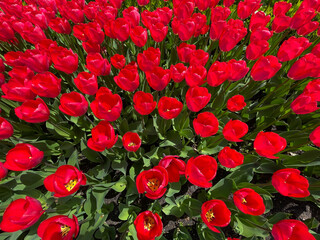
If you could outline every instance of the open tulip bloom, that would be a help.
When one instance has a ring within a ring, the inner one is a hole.
[[[60,0],[0,0],[0,239],[85,240],[164,240],[191,239],[212,240],[266,239],[285,240],[320,240],[318,208],[319,204],[320,154],[320,0]],[[296,215],[307,205],[308,214]]]

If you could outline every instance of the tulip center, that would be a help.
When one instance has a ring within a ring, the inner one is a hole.
[[[242,199],[242,204],[246,204],[247,202],[245,198]]]
[[[154,192],[159,188],[160,182],[157,178],[150,178],[152,179],[148,179],[148,181],[147,186]]]
[[[130,142],[128,145],[130,147],[135,146],[137,145],[133,142]]]
[[[71,228],[70,227],[66,225],[62,225],[61,228],[61,232],[62,238],[66,236],[70,230]]]
[[[71,191],[75,186],[78,182],[77,179],[73,179],[69,181],[65,186],[68,191]]]
[[[150,217],[146,217],[144,223],[144,229],[145,229],[149,231],[155,226],[155,222],[153,218]]]
[[[214,220],[215,218],[215,217],[214,213],[212,209],[211,209],[205,214],[207,215],[205,215],[208,222],[210,222]]]

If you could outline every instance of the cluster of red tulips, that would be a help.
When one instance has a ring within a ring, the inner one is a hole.
[[[89,149],[99,153],[123,147],[125,151],[140,155],[142,146],[149,144],[143,133],[135,130],[121,134],[118,129],[119,121],[133,111],[143,120],[159,115],[164,122],[172,122],[183,112],[187,112],[192,120],[194,137],[189,137],[190,141],[212,137],[222,130],[221,139],[227,143],[217,151],[217,158],[196,151],[196,155],[185,157],[172,154],[164,156],[151,168],[140,171],[134,179],[138,193],[153,200],[165,197],[170,184],[180,182],[183,175],[192,185],[202,188],[211,188],[219,167],[231,171],[244,164],[247,155],[236,146],[242,142],[247,143],[250,125],[236,117],[245,109],[250,108],[250,98],[238,90],[227,99],[225,113],[234,113],[226,122],[221,122],[222,115],[212,113],[215,107],[217,96],[226,94],[230,85],[246,81],[241,89],[245,90],[249,85],[283,76],[289,81],[308,80],[300,95],[289,103],[294,114],[309,114],[319,110],[320,92],[320,70],[320,30],[317,15],[320,10],[320,0],[305,0],[298,6],[294,3],[270,1],[264,12],[258,10],[263,6],[260,0],[201,0],[183,0],[163,1],[151,11],[153,6],[149,0],[128,1],[120,0],[0,0],[0,46],[1,50],[0,67],[0,84],[3,98],[15,110],[10,115],[6,113],[0,119],[0,140],[10,141],[18,133],[24,132],[18,127],[14,128],[16,122],[36,124],[44,128],[60,114],[67,120],[81,117],[92,124],[90,129],[85,129],[84,139]],[[27,197],[13,200],[4,211],[0,227],[3,232],[13,232],[31,227],[46,213],[45,205],[35,198]],[[56,199],[80,193],[80,187],[87,184],[88,174],[79,170],[79,165],[57,164],[56,172],[44,177],[43,185]],[[0,179],[5,179],[9,170],[18,172],[33,169],[44,163],[44,152],[31,143],[19,142],[6,153],[4,163],[0,162]],[[275,190],[285,197],[305,198],[310,195],[308,180],[297,168],[282,168],[272,173],[271,183]],[[37,229],[38,236],[45,240],[59,239],[68,240],[78,237],[79,225],[77,216],[56,215],[42,221]],[[287,139],[272,130],[260,129],[253,138],[253,150],[259,157],[278,160],[287,147]],[[200,217],[208,228],[217,233],[231,222],[232,212],[222,199],[209,199],[202,204]],[[248,215],[259,216],[267,212],[264,200],[259,193],[247,186],[232,192],[232,204],[241,212]],[[148,210],[137,215],[133,222],[138,240],[151,240],[162,235],[163,229],[160,213]],[[304,239],[315,239],[303,222],[292,219],[283,219],[274,224],[270,231],[275,240]],[[320,148],[320,126],[308,132],[311,143]],[[170,56],[165,52],[170,45]],[[123,145],[117,143],[120,138]]]

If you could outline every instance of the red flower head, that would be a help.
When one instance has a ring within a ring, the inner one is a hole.
[[[193,157],[189,159],[186,166],[185,175],[188,180],[193,184],[200,187],[207,188],[208,188],[212,186],[211,180],[216,176],[217,168],[218,168],[216,160],[212,157],[207,155],[201,155],[195,158]]]
[[[234,193],[233,195],[233,199],[234,203],[239,210],[246,214],[252,215],[256,216],[261,215],[265,212],[265,206],[263,200],[263,199],[258,193],[253,190],[249,188],[242,188]]]
[[[191,59],[193,53],[196,49],[196,46],[191,44],[191,45],[186,43],[182,43],[177,47],[177,51],[178,55],[180,61],[185,63],[189,63]]]
[[[245,37],[247,33],[247,29],[244,27],[244,23],[240,20],[238,20],[230,19],[227,24],[227,25],[225,29],[222,33],[219,39],[219,47],[221,51],[226,52],[231,50]]]
[[[160,22],[164,24],[162,25],[167,25],[169,24],[172,17],[173,11],[168,7],[161,7],[163,8],[158,8],[155,10],[158,14],[160,18]]]
[[[122,69],[120,71],[118,75],[114,77],[114,80],[118,86],[122,89],[126,91],[132,92],[136,90],[139,86],[140,81],[139,83],[140,77],[139,79],[138,69],[136,64],[128,64]]]
[[[272,132],[259,132],[254,141],[254,148],[257,153],[261,156],[273,159],[276,159],[280,157],[273,156],[277,153],[285,149],[285,148],[287,144],[286,139],[285,139],[277,134]]]
[[[148,34],[147,35],[147,30],[141,26],[135,26],[135,27],[131,29],[130,36],[131,39],[134,44],[139,47],[143,47],[147,42]]]
[[[106,121],[101,121],[100,123],[91,130],[92,138],[89,138],[87,143],[89,148],[95,151],[101,152],[105,150],[106,148],[109,149],[114,146],[118,139],[118,135],[115,135],[115,133],[114,129],[110,123]]]
[[[313,131],[310,135],[309,137],[313,144],[317,146],[318,147],[320,147],[320,126],[317,127],[317,128],[313,130]]]
[[[126,64],[126,60],[124,56],[119,54],[116,54],[110,58],[111,63],[115,68],[120,69],[124,68],[125,64]]]
[[[104,119],[108,121],[114,121],[118,119],[120,117],[122,109],[122,102],[121,97],[117,94],[112,94],[112,93],[109,89],[105,90],[107,88],[100,88],[97,93],[96,95],[96,99],[90,104],[90,106],[95,116],[100,119]]]
[[[244,156],[240,153],[235,150],[231,149],[230,147],[226,146],[220,151],[218,155],[218,159],[222,166],[229,168],[234,168],[242,164],[243,164],[244,158]]]
[[[205,112],[198,114],[197,119],[196,117],[193,121],[193,126],[196,133],[196,134],[201,136],[202,137],[209,137],[216,134],[217,133],[219,128],[219,124],[218,120],[213,113],[209,112]]]
[[[278,59],[274,56],[270,55],[265,57],[263,56],[262,55],[254,65],[251,70],[251,75],[252,79],[256,81],[260,81],[267,80],[273,77],[280,69],[282,65],[278,62]]]
[[[297,239],[312,240],[316,240],[316,238],[310,233],[308,227],[302,222],[297,220],[289,219],[285,219],[280,221],[273,225],[272,231],[271,233],[275,240],[282,240]]]
[[[262,11],[260,11],[253,14],[250,21],[249,30],[252,31],[259,28],[264,28],[269,22],[271,18],[271,16],[269,15],[264,15],[266,14]]]
[[[90,95],[95,95],[98,90],[98,85],[97,78],[94,74],[86,72],[80,72],[76,78],[75,77],[74,82],[76,86],[82,93]]]
[[[68,115],[76,117],[84,115],[87,111],[88,107],[88,103],[83,95],[79,93],[75,92],[71,92],[69,93],[65,93],[61,95],[59,109],[64,113]]]
[[[277,16],[273,19],[272,26],[272,30],[277,33],[283,32],[284,31],[288,28],[289,28],[291,20],[291,17],[283,15],[279,15],[281,16]]]
[[[209,58],[209,54],[201,49],[197,50],[195,50],[192,54],[190,58],[190,65],[200,65],[205,66]]]
[[[15,171],[23,171],[28,170],[35,167],[36,166],[41,162],[44,156],[44,152],[41,151],[37,148],[30,144],[22,143],[16,145],[13,149],[9,150],[6,156],[6,162],[4,163],[4,167],[10,170]]]
[[[71,50],[61,47],[54,47],[50,48],[50,55],[54,64],[54,67],[58,70],[59,70],[68,74],[70,74],[76,71],[78,67],[78,55]]]
[[[159,215],[157,213],[153,213],[150,211],[146,211],[141,213],[140,213],[135,220],[134,223],[137,233],[138,240],[154,240],[156,236],[157,237],[158,237],[162,234],[163,226],[162,222]]]
[[[227,105],[227,109],[232,112],[236,112],[242,110],[246,105],[244,97],[241,95],[236,95],[234,96],[229,99],[228,98]]]
[[[303,51],[307,49],[311,44],[308,39],[303,37],[297,38],[293,36],[287,40],[282,43],[277,54],[278,59],[282,62],[289,61],[301,55]]]
[[[38,236],[43,240],[60,239],[66,240],[70,240],[75,239],[79,232],[79,229],[78,220],[74,214],[72,219],[64,215],[56,215],[58,216],[51,217],[43,221],[39,226],[37,232]]]
[[[11,124],[5,119],[1,117],[0,118],[0,140],[6,139],[12,136],[14,131],[14,130]]]
[[[186,94],[186,102],[188,109],[194,112],[198,112],[206,106],[210,100],[211,96],[211,94],[209,93],[207,88],[195,86],[195,87],[189,89]]]
[[[36,223],[43,213],[44,211],[39,200],[26,196],[25,200],[23,198],[15,200],[9,204],[4,213],[2,221],[0,225],[1,230],[5,232],[13,232],[26,229]]]
[[[207,81],[208,85],[213,86],[211,87],[216,87],[220,85],[229,78],[228,64],[225,62],[223,62],[215,61],[211,66],[208,72],[207,77]]]
[[[273,34],[273,32],[269,30],[269,29],[265,27],[266,28],[260,28],[256,29],[251,33],[250,38],[250,42],[253,42],[258,41],[258,42],[262,40],[268,41],[272,36]]]
[[[228,78],[229,81],[237,81],[245,77],[246,74],[248,73],[249,69],[246,65],[246,63],[244,60],[240,60],[238,61],[234,59],[231,59],[227,64],[227,71],[229,75]]]
[[[161,53],[159,48],[156,49],[152,47],[150,47],[146,50],[142,52],[144,53],[139,53],[137,57],[137,61],[140,69],[145,72],[151,71],[154,67],[159,65],[160,63],[160,61]]]
[[[42,73],[48,71],[51,64],[51,60],[48,53],[45,51],[41,51],[37,49],[29,50],[28,48],[23,54],[21,59],[22,63],[33,71],[40,73]]]
[[[150,0],[137,0],[138,5],[140,6],[144,6],[148,4]],[[139,240],[140,240],[140,239],[139,238]]]
[[[1,57],[0,62],[0,71],[1,73],[5,71],[5,66],[3,62],[3,60]]]
[[[140,14],[138,8],[133,6],[130,6],[122,11],[123,16],[126,21],[130,23],[130,27],[133,28],[139,25],[140,21]]]
[[[193,65],[189,67],[186,72],[185,77],[187,85],[191,87],[200,86],[204,84],[207,73],[207,71],[205,67],[201,65]]]
[[[272,184],[277,191],[284,196],[299,198],[303,198],[309,196],[310,194],[308,190],[309,186],[309,184],[308,180],[304,177],[300,175],[300,171],[297,169],[288,168],[286,169],[282,169],[275,172],[272,177]]]
[[[4,178],[5,178],[8,172],[9,171],[5,168],[3,163],[1,161],[0,164],[0,181]],[[1,226],[0,228],[1,230]]]
[[[236,142],[242,142],[243,140],[239,139],[249,132],[248,131],[248,125],[245,123],[239,120],[231,120],[224,126],[223,130],[223,134],[226,140]]]
[[[241,2],[239,2],[237,10],[238,15],[240,19],[245,19],[247,18],[253,13],[257,10],[259,9],[262,4],[260,4],[261,0],[245,0]]]
[[[72,22],[76,24],[81,23],[84,21],[84,13],[81,6],[74,1],[71,2],[67,1],[65,3],[59,6],[58,7],[60,14],[65,18],[72,21]]]
[[[55,75],[50,72],[44,72],[46,73],[41,73],[34,76],[30,82],[31,90],[38,95],[42,97],[54,98],[58,96],[60,94],[61,90],[61,79],[57,78]]]
[[[315,111],[319,109],[318,105],[317,107],[317,102],[316,98],[312,95],[307,93],[303,93],[297,97],[291,104],[291,107],[294,113],[297,114],[307,114]]]
[[[135,110],[140,114],[143,115],[147,115],[151,113],[156,107],[157,103],[156,100],[155,102],[151,93],[147,93],[140,91],[139,91],[135,93],[133,98],[134,106]]]
[[[126,19],[122,18],[118,18],[111,24],[113,25],[112,27],[113,35],[120,41],[125,41],[129,38],[130,32],[130,25],[127,21]]]
[[[23,102],[27,100],[31,100],[35,98],[36,94],[32,91],[29,82],[30,82],[28,78],[29,76],[32,78],[33,74],[25,77],[27,78],[25,79],[21,79],[25,74],[21,75],[17,78],[12,78],[6,83],[2,84],[1,88],[3,92],[6,95],[2,95],[3,98],[15,101]],[[16,70],[19,67],[15,67],[14,70],[10,71],[9,74]],[[21,69],[20,66],[19,69]]]
[[[179,63],[175,65],[171,65],[170,69],[171,71],[171,76],[174,82],[178,83],[184,80],[187,69],[187,68],[183,63]]]
[[[149,72],[146,72],[146,78],[151,88],[157,91],[161,91],[167,86],[171,79],[171,71],[168,69],[163,69],[162,67],[156,66]]]
[[[223,4],[225,7],[229,7],[233,4],[235,0],[223,0]]]
[[[85,185],[86,183],[86,178],[84,174],[75,167],[70,165],[63,165],[59,167],[58,168],[55,173],[50,175],[44,179],[44,185],[47,190],[51,192],[54,192],[54,197],[65,197],[70,195],[74,193],[79,190],[80,186],[81,185]]]
[[[192,14],[194,10],[195,6],[195,2],[192,0],[182,0],[180,1],[174,1],[173,7],[174,13],[175,16],[179,19],[185,19],[191,17]]]
[[[315,9],[311,8],[299,8],[298,10],[292,18],[290,24],[290,28],[295,30],[310,22],[316,15]]]
[[[162,23],[160,22],[155,24],[154,24],[150,26],[149,30],[150,30],[151,37],[152,37],[154,41],[158,42],[162,42],[165,38],[168,32],[168,26],[166,26]]]
[[[220,227],[224,227],[228,225],[230,223],[231,219],[231,213],[224,202],[222,200],[214,199],[215,200],[210,200],[204,203],[203,204],[201,210],[201,217],[203,221],[209,228],[211,230],[215,232],[220,233],[220,232],[216,227],[216,226]]]
[[[153,168],[152,169],[143,171],[138,175],[136,179],[136,183],[137,189],[140,194],[146,192],[145,196],[149,198],[154,200],[162,197],[166,191],[166,187],[168,184],[168,174],[165,168],[164,168],[160,166],[157,166]]]
[[[300,80],[309,77],[319,77],[320,75],[320,58],[311,53],[308,53],[296,61],[292,66],[288,72],[287,76],[292,79],[296,80]]]
[[[103,58],[99,53],[90,53],[92,54],[88,54],[86,60],[86,68],[91,72],[97,76],[105,76],[110,74],[111,67],[109,62],[108,60]]]
[[[273,10],[273,14],[276,16],[281,16],[286,14],[290,9],[292,5],[292,3],[281,1],[279,2],[275,2]]]
[[[247,46],[246,53],[246,58],[249,60],[255,60],[262,56],[262,55],[268,51],[269,47],[269,43],[265,40],[256,40],[252,42]]]
[[[303,36],[305,36],[318,29],[319,25],[319,22],[314,21],[312,22],[307,23],[298,29],[297,30],[297,34]]]
[[[20,107],[16,107],[15,109],[15,113],[17,117],[27,122],[32,123],[38,123],[47,121],[49,119],[50,113],[49,109],[46,104],[41,98],[37,98],[36,100],[26,100]]]
[[[320,94],[319,96],[320,88],[320,79],[316,79],[311,81],[310,81],[305,88],[303,92],[303,94],[305,94],[309,95],[317,101],[320,101]]]
[[[56,18],[50,20],[49,25],[50,28],[56,32],[62,34],[70,34],[72,30],[70,24],[67,19],[63,18],[56,17]]]
[[[186,163],[178,158],[180,156],[174,156],[168,155],[161,159],[158,165],[159,166],[163,167],[167,170],[169,179],[169,182],[179,182],[180,178],[180,175],[184,175],[185,173]]]
[[[182,110],[183,106],[183,104],[175,98],[171,97],[161,97],[158,103],[158,107],[159,115],[163,118],[167,120],[175,118],[179,115]]]
[[[128,132],[123,135],[122,142],[125,149],[130,152],[135,152],[140,148],[141,144],[141,140],[138,134],[133,132]]]

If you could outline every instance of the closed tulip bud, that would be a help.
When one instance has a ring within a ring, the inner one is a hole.
[[[122,11],[123,17],[126,21],[130,23],[130,27],[131,29],[139,25],[140,21],[140,14],[138,8],[133,6],[130,6]]]
[[[264,15],[266,14],[262,11],[260,11],[253,14],[250,21],[249,30],[253,31],[255,29],[263,27],[267,27],[266,26],[269,22],[271,18],[271,16],[269,15]]]
[[[222,33],[219,39],[219,46],[220,50],[224,52],[232,50],[246,35],[248,30],[244,27],[244,23],[240,20],[238,20],[230,19],[227,24],[226,28]]]
[[[247,18],[253,13],[260,8],[261,4],[260,5],[261,0],[246,0],[239,2],[237,10],[238,17],[241,19],[245,19]]]
[[[222,166],[229,168],[234,168],[242,164],[243,164],[244,158],[244,156],[240,153],[235,150],[232,149],[227,146],[220,151],[218,155],[218,159]]]
[[[251,70],[251,76],[254,81],[260,81],[267,80],[273,77],[280,69],[282,65],[278,61],[278,59],[274,56],[270,55],[265,57],[263,56],[262,55],[254,65]]]
[[[281,151],[285,149],[287,144],[286,139],[273,132],[259,132],[254,141],[254,148],[257,153],[261,156],[273,159],[276,159],[280,157],[273,156],[276,154]]]
[[[206,68],[204,66],[200,65],[191,65],[187,70],[185,76],[186,82],[189,87],[201,86],[202,85],[205,83],[205,79],[207,74]]]
[[[150,26],[149,30],[150,30],[151,37],[152,37],[154,41],[158,42],[162,42],[165,38],[168,32],[168,26],[166,26],[161,23],[157,23]]]
[[[227,63],[227,72],[229,73],[228,80],[231,81],[237,81],[243,79],[246,75],[248,73],[249,69],[246,64],[246,61],[242,60],[236,61],[238,60],[232,59]]]
[[[122,89],[126,91],[132,92],[136,90],[139,86],[140,82],[137,65],[128,64],[127,66],[120,70],[119,75],[114,77],[114,80],[118,86]]]
[[[320,67],[319,69],[320,63],[320,58],[311,53],[308,53],[295,62],[291,67],[288,72],[288,77],[295,80],[300,80],[309,77],[320,77]]]
[[[57,78],[55,75],[50,72],[44,72],[46,73],[41,73],[34,76],[30,82],[31,90],[36,94],[42,97],[54,98],[58,96],[60,94],[61,90],[61,79]]]
[[[164,69],[161,67],[155,66],[152,71],[148,72],[146,72],[146,77],[147,81],[151,88],[157,91],[162,91],[169,83],[171,79],[171,73],[169,69]]]
[[[273,13],[276,17],[278,16],[282,16],[286,14],[290,9],[292,5],[292,3],[281,1],[277,2],[275,2],[273,9]]]
[[[105,76],[110,74],[111,68],[110,64],[108,60],[103,58],[99,53],[91,53],[93,54],[88,54],[86,60],[86,68],[91,72],[97,76]]]
[[[307,39],[303,37],[297,38],[293,36],[287,40],[282,43],[278,51],[277,55],[278,59],[282,62],[293,60],[295,58],[301,55],[303,51],[307,49],[311,44],[308,39]]]
[[[6,139],[12,136],[14,131],[14,130],[11,124],[5,119],[1,117],[0,118],[0,140]]]
[[[190,88],[189,89],[186,94],[186,103],[189,110],[194,112],[198,112],[204,108],[208,103],[210,101],[211,95],[208,91],[208,89],[204,87],[200,87],[197,86]]]
[[[69,93],[65,93],[61,95],[60,101],[59,110],[68,115],[76,117],[84,115],[87,111],[88,107],[88,103],[85,98],[84,96],[79,93],[75,92],[71,92]]]
[[[151,113],[156,107],[157,103],[158,102],[154,101],[152,94],[143,92],[141,91],[139,91],[135,93],[133,97],[134,107],[137,112],[142,115],[147,115]]]
[[[134,44],[139,47],[144,47],[147,42],[148,37],[147,30],[141,26],[136,26],[132,28],[130,32],[130,37]]]
[[[68,74],[70,74],[76,71],[78,67],[78,55],[72,52],[74,51],[70,50],[69,50],[62,47],[52,47],[54,48],[50,48],[50,53],[53,64],[54,62],[54,67],[58,70],[62,71]]]
[[[260,40],[252,42],[247,46],[246,53],[246,58],[249,60],[255,60],[262,56],[265,53],[269,50],[269,43],[265,40]]]
[[[218,120],[213,113],[207,112],[203,112],[199,114],[198,113],[197,119],[196,117],[193,121],[193,126],[196,134],[201,136],[202,137],[209,137],[215,135],[218,131],[219,127],[219,123]]]
[[[272,26],[272,30],[277,33],[283,32],[284,31],[289,28],[291,21],[292,18],[288,16],[282,15],[278,16],[276,16],[273,20]]]
[[[309,34],[318,29],[319,25],[319,22],[313,21],[314,22],[310,22],[305,24],[299,28],[297,30],[297,34],[301,36],[305,36]]]
[[[242,110],[246,105],[244,96],[240,95],[236,95],[234,96],[229,99],[228,98],[227,105],[227,109],[232,112],[236,112]]]
[[[47,121],[49,119],[50,113],[49,109],[46,104],[41,98],[37,98],[36,100],[26,100],[20,107],[16,107],[15,109],[15,113],[18,118],[27,122],[32,123],[38,123]]]
[[[70,24],[67,19],[63,18],[62,18],[56,17],[58,18],[51,19],[49,23],[49,27],[56,32],[62,34],[70,34],[72,30]]]
[[[207,81],[208,85],[213,86],[211,87],[216,87],[220,85],[229,78],[228,65],[226,62],[223,62],[215,61],[211,66],[208,72],[207,77]]]

